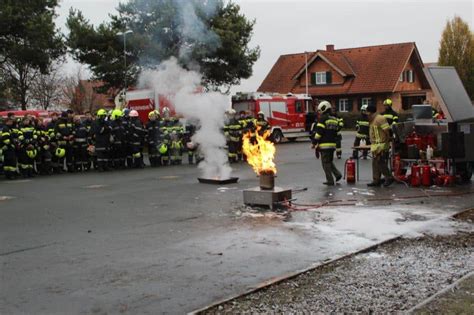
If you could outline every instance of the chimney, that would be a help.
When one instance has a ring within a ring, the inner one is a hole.
[[[326,51],[334,51],[334,45],[333,44],[330,44],[326,45]]]

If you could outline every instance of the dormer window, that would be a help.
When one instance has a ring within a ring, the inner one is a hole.
[[[321,85],[330,84],[331,82],[331,72],[315,72],[311,74],[311,84],[314,85]]]

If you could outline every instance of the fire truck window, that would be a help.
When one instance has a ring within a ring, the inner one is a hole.
[[[300,113],[304,112],[303,103],[302,101],[296,101],[295,104],[295,112]]]

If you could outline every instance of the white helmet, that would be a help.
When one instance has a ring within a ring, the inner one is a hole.
[[[320,112],[323,113],[332,108],[331,104],[327,101],[323,101],[321,102],[320,102],[317,109],[319,113]]]
[[[138,117],[139,115],[137,111],[135,110],[131,110],[129,114],[129,117]]]
[[[367,111],[368,106],[369,105],[365,104],[363,105],[362,105],[360,110],[363,111]]]
[[[235,109],[229,109],[228,113],[230,114],[228,115],[235,115],[236,113]]]

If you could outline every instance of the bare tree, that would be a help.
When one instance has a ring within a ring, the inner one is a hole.
[[[100,95],[95,92],[94,89],[93,83],[87,80],[83,79],[84,77],[83,72],[81,67],[79,67],[74,75],[69,76],[64,80],[63,89],[63,94],[66,99],[68,106],[72,110],[77,113],[83,113],[87,111],[92,112],[100,106]]]
[[[47,74],[43,74],[39,73],[33,77],[30,93],[32,98],[32,102],[37,103],[42,109],[46,110],[52,105],[59,105],[63,99],[63,91],[62,86],[63,82],[63,78],[60,72],[61,63],[56,63],[51,65],[49,70]]]

